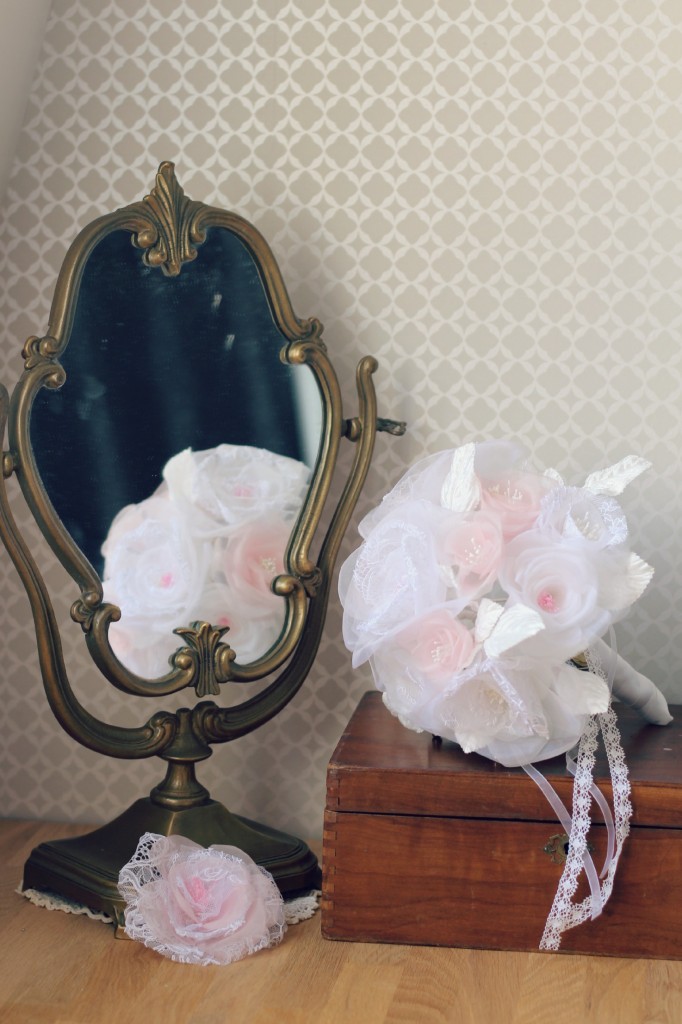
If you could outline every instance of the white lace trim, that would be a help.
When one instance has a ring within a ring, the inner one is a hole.
[[[23,889],[20,885],[15,891],[29,900],[35,906],[77,915],[84,915],[91,919],[101,921],[105,923],[113,923],[113,919],[108,915],[102,912],[96,912],[81,904],[77,903],[55,893],[33,889]],[[284,901],[284,920],[287,925],[293,925],[312,918],[319,908],[321,890],[312,890],[307,893]]]
[[[573,791],[573,814],[566,862],[546,924],[540,945],[540,950],[559,950],[562,933],[590,918],[598,916],[611,895],[617,866],[626,839],[629,833],[632,812],[630,783],[615,712],[611,706],[606,712],[590,718],[581,738]],[[609,764],[612,785],[615,832],[615,852],[602,873],[603,879],[599,893],[587,897],[579,904],[572,903],[587,850],[587,834],[591,824],[590,813],[595,757],[600,727]],[[597,653],[591,650],[586,653],[590,671],[605,678],[602,665]]]

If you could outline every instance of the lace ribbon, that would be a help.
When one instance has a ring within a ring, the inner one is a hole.
[[[531,764],[523,768],[540,788],[557,815],[569,838],[566,862],[545,926],[540,945],[540,950],[559,950],[563,932],[601,913],[612,892],[616,869],[629,831],[632,812],[629,777],[615,713],[611,705],[606,712],[590,718],[580,740],[577,762],[567,755],[567,768],[574,776],[573,799],[573,813],[571,817],[548,780]],[[587,847],[587,835],[591,824],[590,811],[593,798],[602,811],[607,831],[607,851],[600,877],[603,881],[600,885],[593,862]],[[613,817],[606,799],[593,781],[595,758],[600,729],[608,760],[613,792]],[[590,887],[590,894],[580,903],[573,902],[581,870],[585,870]],[[606,678],[598,653],[591,649],[587,653],[588,668],[594,673]],[[610,689],[613,681],[612,677],[606,680]]]

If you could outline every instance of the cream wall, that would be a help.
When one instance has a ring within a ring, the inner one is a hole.
[[[35,69],[38,61],[51,0],[2,0],[0,7],[0,95],[2,99],[0,106],[0,201],[4,196],[5,190],[34,77]]]
[[[19,375],[22,340],[45,327],[52,284],[67,243],[90,217],[143,196],[161,159],[173,159],[188,195],[238,210],[263,230],[278,257],[299,316],[319,315],[353,414],[353,369],[361,354],[377,356],[381,413],[410,421],[406,439],[380,438],[361,509],[375,503],[413,459],[472,438],[520,436],[543,464],[554,464],[578,483],[588,471],[635,451],[652,459],[654,470],[626,496],[639,553],[657,567],[656,582],[619,633],[619,646],[670,694],[682,700],[680,594],[682,478],[681,208],[682,82],[682,3],[639,0],[486,0],[433,3],[422,0],[256,0],[110,0],[54,0],[2,216],[2,378],[9,384]],[[2,563],[4,658],[0,808],[4,814],[89,819],[110,817],[159,780],[160,767],[105,760],[80,749],[59,730],[46,707],[34,655],[28,604],[6,558]],[[367,672],[353,673],[340,639],[340,612],[334,597],[320,657],[306,685],[284,714],[259,732],[219,749],[200,775],[216,797],[249,815],[311,835],[320,831],[326,761],[359,695],[371,685]],[[134,723],[150,712],[99,683],[88,662],[77,626],[67,630],[74,684],[95,714]],[[65,612],[75,595],[73,584],[55,567],[49,571]]]

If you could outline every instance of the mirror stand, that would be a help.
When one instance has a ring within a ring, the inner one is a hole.
[[[222,804],[210,799],[194,806],[173,809],[163,806],[150,797],[137,800],[117,818],[90,833],[76,838],[50,841],[35,847],[25,864],[23,888],[54,892],[68,899],[112,917],[118,937],[122,937],[124,928],[123,907],[118,890],[119,871],[132,857],[140,837],[147,831],[162,835],[180,834],[204,846],[217,845],[234,846],[244,851],[272,874],[285,898],[320,887],[320,870],[317,859],[305,842],[295,837],[231,813]]]
[[[52,892],[109,916],[115,925],[117,938],[124,935],[123,907],[118,890],[119,871],[133,855],[141,836],[146,832],[162,835],[179,834],[203,846],[220,845],[237,847],[270,872],[285,897],[321,887],[321,873],[316,856],[302,839],[230,812],[223,804],[211,799],[209,792],[197,779],[195,765],[210,755],[211,749],[195,742],[197,748],[192,757],[192,713],[188,708],[177,711],[182,739],[175,754],[170,749],[161,757],[168,762],[166,776],[147,798],[140,798],[112,821],[82,836],[45,842],[31,852],[24,869],[23,888]]]
[[[269,871],[285,895],[320,886],[317,858],[302,840],[236,815],[214,800],[196,778],[196,765],[211,755],[213,745],[243,737],[276,716],[301,688],[318,652],[337,552],[368,472],[377,431],[404,434],[405,424],[378,417],[372,377],[378,363],[365,356],[355,370],[359,415],[344,419],[339,385],[316,319],[296,318],[274,256],[257,229],[237,215],[186,198],[168,161],[160,166],[151,194],[86,226],[70,246],[60,272],[45,336],[29,338],[23,349],[24,371],[11,397],[0,384],[0,436],[8,435],[0,479],[0,535],[29,596],[43,685],[56,720],[73,739],[103,756],[133,760],[157,756],[168,764],[165,779],[113,821],[81,837],[44,843],[33,851],[25,867],[24,887],[50,891],[110,915],[121,932],[124,906],[116,882],[144,833],[180,834],[202,845],[236,845]],[[157,711],[136,727],[122,727],[96,719],[71,690],[57,621],[47,586],[12,513],[5,485],[16,478],[26,503],[48,544],[81,592],[70,609],[101,678],[125,694],[156,700],[191,689],[200,702],[175,712]],[[317,543],[342,441],[355,445],[353,461],[326,530]],[[267,683],[256,695],[224,707],[209,698],[263,679]],[[108,572],[107,560],[115,543],[123,543],[124,583]],[[191,577],[182,600],[171,589],[186,571]],[[125,660],[131,650],[145,653],[137,664]],[[162,543],[150,547],[148,529]]]

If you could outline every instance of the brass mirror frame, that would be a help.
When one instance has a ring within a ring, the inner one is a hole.
[[[172,162],[163,162],[157,172],[155,187],[143,200],[95,220],[81,231],[68,251],[58,277],[46,335],[29,337],[23,349],[24,371],[12,395],[0,384],[0,430],[7,424],[9,449],[3,453],[0,493],[0,535],[25,586],[33,613],[40,667],[49,704],[61,726],[81,744],[103,755],[131,759],[159,756],[167,762],[166,779],[114,821],[85,836],[42,844],[33,851],[25,867],[24,887],[51,890],[111,915],[120,931],[123,905],[117,890],[118,873],[145,831],[183,834],[204,845],[219,843],[241,847],[270,871],[285,894],[319,884],[317,860],[302,840],[229,813],[196,779],[195,764],[211,756],[211,746],[245,735],[277,715],[299,690],[314,661],[323,629],[333,568],[342,538],[368,472],[377,429],[402,434],[405,424],[378,419],[372,376],[378,365],[372,357],[362,358],[356,372],[359,415],[344,420],[339,384],[321,337],[322,327],[317,319],[299,320],[294,313],[276,260],[261,234],[240,216],[187,198],[176,179]],[[306,500],[296,521],[285,556],[286,573],[276,578],[272,589],[286,601],[285,621],[279,639],[259,660],[239,666],[222,630],[202,621],[179,625],[175,632],[186,642],[172,657],[170,671],[160,679],[145,680],[124,667],[111,650],[107,637],[109,625],[120,617],[120,609],[103,601],[102,581],[61,522],[42,484],[31,445],[30,424],[33,401],[40,388],[61,388],[67,376],[59,360],[68,344],[84,268],[97,243],[114,231],[127,230],[146,264],[177,277],[184,263],[193,260],[210,227],[224,228],[237,235],[254,259],[274,321],[286,340],[279,357],[286,363],[311,367],[322,399],[324,429]],[[81,589],[70,615],[81,625],[91,657],[108,682],[129,695],[158,698],[192,687],[199,698],[218,695],[222,685],[248,683],[279,672],[257,695],[226,709],[209,700],[175,712],[157,711],[144,724],[129,728],[111,725],[92,716],[74,695],[67,675],[57,621],[45,582],[10,510],[5,481],[14,474],[28,506],[55,555]],[[343,436],[357,444],[352,467],[319,548],[315,562],[310,553],[327,501]]]

